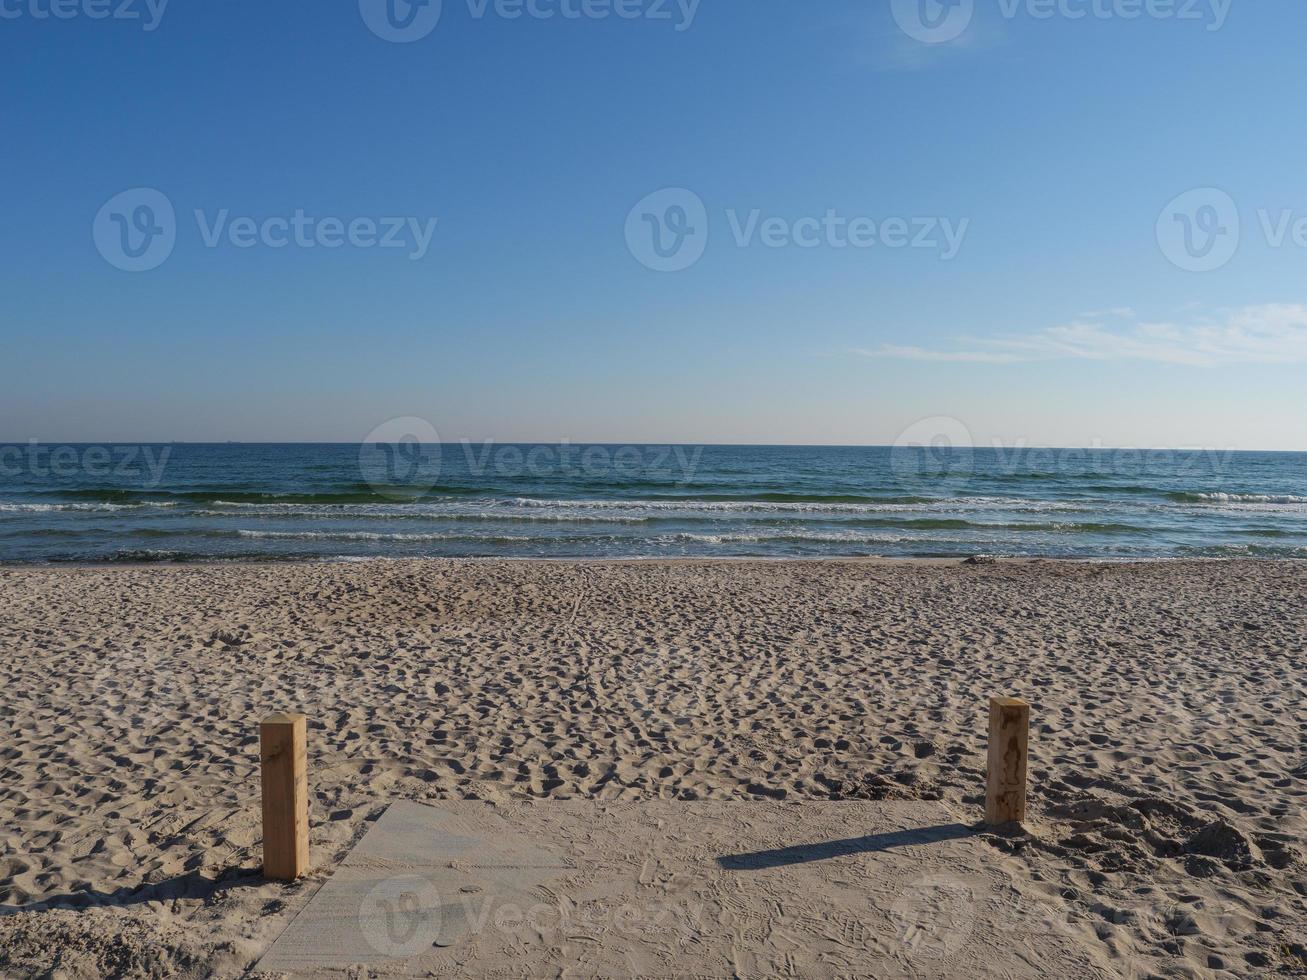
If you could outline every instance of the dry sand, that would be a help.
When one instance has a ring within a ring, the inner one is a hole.
[[[1108,976],[1258,976],[1307,974],[1307,868],[1305,856],[1307,566],[1298,563],[960,564],[953,562],[436,562],[0,570],[0,976],[238,975],[249,968],[388,800],[540,798],[937,801],[959,823],[977,820],[983,781],[985,700],[997,692],[1032,701],[1031,818],[1025,836],[984,835],[997,868]],[[276,709],[308,713],[315,876],[292,887],[259,881],[257,719]]]

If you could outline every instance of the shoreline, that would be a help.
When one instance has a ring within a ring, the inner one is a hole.
[[[252,559],[197,558],[193,560],[69,561],[53,560],[15,561],[0,560],[0,571],[176,568],[286,568],[336,566],[343,567],[384,563],[425,565],[450,564],[478,565],[500,563],[575,565],[727,565],[737,563],[820,565],[826,564],[955,566],[1084,565],[1164,565],[1249,563],[1261,565],[1286,565],[1307,564],[1307,557],[1213,556],[1129,556],[1123,557],[1042,555],[1020,556],[988,555],[930,556],[869,556],[847,555],[806,556],[744,556],[557,557],[523,556],[342,556],[318,559],[299,557]]]

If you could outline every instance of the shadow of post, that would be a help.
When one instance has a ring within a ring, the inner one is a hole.
[[[729,870],[763,870],[857,854],[880,852],[896,848],[929,844],[974,836],[980,829],[959,824],[946,824],[923,828],[890,832],[834,841],[799,845],[778,849],[721,856],[716,860],[722,868]]]
[[[217,878],[209,878],[196,871],[157,883],[122,887],[112,891],[80,890],[50,896],[16,905],[0,905],[0,918],[26,912],[60,909],[82,909],[101,906],[114,906],[121,907],[159,901],[171,901],[181,899],[194,899],[207,900],[219,893],[234,889],[266,885],[261,868],[231,868],[219,874]]]

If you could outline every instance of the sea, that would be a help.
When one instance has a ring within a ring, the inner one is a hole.
[[[1307,557],[1307,454],[1189,450],[902,447],[822,447],[456,443],[399,442],[392,444],[0,444],[0,560],[7,563],[346,560],[435,557],[592,558],[907,556],[938,557],[980,555],[1118,559]]]

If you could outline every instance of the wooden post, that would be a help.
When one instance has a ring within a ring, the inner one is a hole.
[[[291,881],[306,873],[309,865],[307,797],[306,718],[304,714],[275,714],[263,719],[260,729],[264,852],[263,871],[266,878]]]
[[[992,697],[989,707],[988,759],[985,822],[992,826],[1024,821],[1026,808],[1026,788],[1030,705],[1022,699],[1006,697]]]

